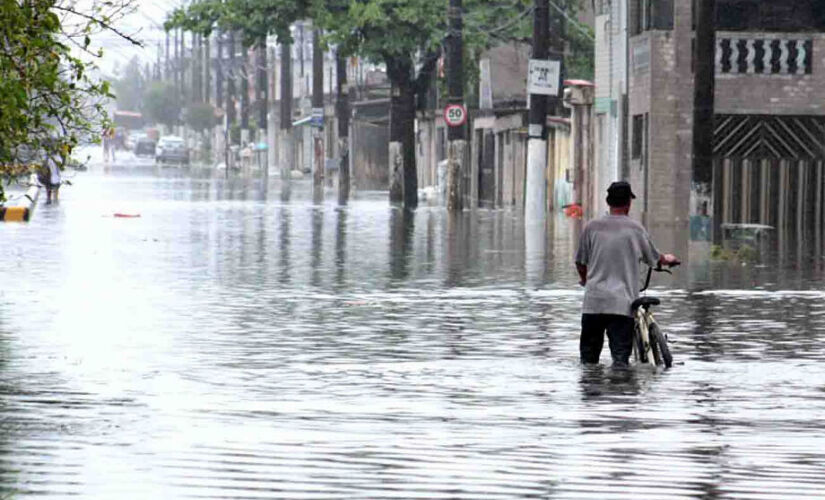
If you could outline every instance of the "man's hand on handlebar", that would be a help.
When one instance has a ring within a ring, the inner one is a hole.
[[[671,254],[662,254],[658,262],[660,269],[662,266],[673,267],[680,265],[681,263],[676,257],[675,255]]]

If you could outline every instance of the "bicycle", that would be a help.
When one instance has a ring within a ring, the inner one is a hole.
[[[655,297],[644,296],[634,301],[631,307],[635,323],[633,335],[633,357],[637,363],[645,364],[664,365],[666,369],[672,366],[673,358],[667,342],[667,336],[662,333],[653,316],[652,307],[660,305],[661,301]],[[660,263],[656,268],[649,266],[644,286],[640,292],[644,292],[648,289],[653,271],[672,274],[670,270],[662,268]]]

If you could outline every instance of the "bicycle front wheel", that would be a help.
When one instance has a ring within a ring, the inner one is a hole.
[[[671,368],[673,359],[666,338],[662,333],[656,323],[651,323],[649,326],[649,334],[651,346],[655,362],[658,365],[664,364],[665,368]]]
[[[645,353],[644,343],[642,337],[639,325],[638,324],[634,326],[633,337],[633,346],[634,358],[637,363],[647,363],[647,357]]]

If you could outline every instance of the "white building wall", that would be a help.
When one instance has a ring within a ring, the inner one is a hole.
[[[606,190],[610,183],[620,178],[623,158],[623,123],[626,118],[623,114],[623,95],[627,94],[627,43],[628,12],[626,0],[601,0],[597,6],[595,56],[596,101],[595,106],[596,117],[595,124],[595,167],[593,188],[596,192],[592,196],[595,204],[593,214],[597,215],[606,212]]]

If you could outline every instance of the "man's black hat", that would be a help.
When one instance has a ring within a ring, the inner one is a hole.
[[[607,201],[608,205],[613,206],[623,206],[628,204],[630,200],[636,198],[635,194],[632,191],[630,184],[625,181],[618,181],[612,183],[607,190],[608,194]]]

